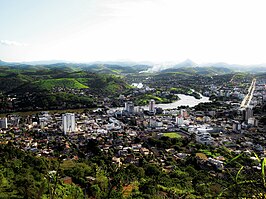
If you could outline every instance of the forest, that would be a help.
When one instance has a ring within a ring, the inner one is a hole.
[[[210,146],[196,145],[194,146],[190,156],[183,160],[176,161],[169,159],[167,164],[171,165],[169,170],[164,170],[158,165],[152,163],[152,157],[146,156],[140,160],[138,165],[131,164],[127,164],[120,166],[112,162],[112,156],[102,152],[98,147],[96,140],[90,140],[86,148],[79,150],[80,158],[77,160],[65,159],[59,152],[57,157],[49,158],[36,156],[32,153],[23,151],[15,147],[11,142],[0,145],[0,198],[38,198],[42,199],[47,198],[51,199],[60,198],[143,198],[220,198],[264,198],[266,190],[265,175],[265,159],[261,160],[260,159],[254,160],[261,163],[261,171],[251,168],[256,163],[251,161],[243,152],[239,155],[233,154],[224,147],[216,149]],[[182,151],[184,146],[190,144],[187,140],[165,137],[159,139],[150,138],[146,144],[160,148],[164,148],[173,147],[177,150]],[[207,169],[199,166],[200,157],[205,155],[212,156],[223,155],[226,159],[226,169],[222,171],[218,171],[213,168]],[[89,158],[82,158],[83,151],[89,151],[94,154]],[[67,178],[71,178],[71,183],[63,180]]]

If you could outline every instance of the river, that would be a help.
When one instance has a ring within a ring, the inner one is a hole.
[[[200,103],[210,102],[209,98],[207,97],[205,97],[200,94],[201,98],[202,99],[196,99],[195,97],[182,94],[177,94],[177,95],[180,99],[180,100],[165,104],[156,104],[155,107],[159,107],[163,109],[174,109],[178,107],[179,106],[186,106],[193,107],[199,104]],[[56,112],[60,113],[69,112],[83,112],[84,110],[84,108],[80,108],[82,109],[75,109],[57,110],[47,110],[50,112]],[[35,114],[41,112],[41,110],[37,110],[39,111],[31,111],[23,112],[9,113],[11,114],[26,115],[30,115]],[[115,107],[110,109],[111,111],[112,112],[116,110],[121,110],[125,108],[123,107]],[[143,107],[146,111],[148,109],[148,105],[144,106],[141,106],[142,109]],[[7,113],[0,114],[0,117],[4,117]],[[96,108],[95,109],[96,111]]]
[[[201,95],[201,99],[196,99],[195,97],[187,95],[182,94],[178,94],[178,96],[180,99],[180,100],[172,102],[173,103],[163,104],[156,104],[155,107],[159,107],[163,109],[173,109],[178,107],[179,106],[186,106],[193,107],[199,104],[200,103],[210,102],[209,97],[206,97]],[[144,106],[144,109],[148,109],[148,106]]]
[[[180,99],[171,103],[163,104],[155,104],[155,107],[159,107],[165,110],[168,109],[175,109],[179,106],[186,106],[193,107],[201,103],[211,102],[208,97],[202,96],[200,93],[201,99],[196,99],[195,97],[187,95],[181,94],[177,94],[177,95]],[[115,107],[110,109],[111,113],[112,112],[116,110],[122,110],[125,108],[123,107]],[[147,110],[149,109],[148,105],[144,106],[140,106],[140,108],[144,108],[142,109]]]

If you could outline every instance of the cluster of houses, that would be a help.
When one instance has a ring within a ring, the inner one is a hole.
[[[229,100],[225,100],[222,106],[215,110],[211,110],[197,111],[193,108],[188,108],[165,110],[156,109],[155,101],[151,100],[149,104],[148,110],[136,109],[132,102],[126,102],[125,107],[121,109],[106,111],[103,109],[96,109],[81,113],[52,113],[45,111],[38,114],[23,116],[9,115],[0,119],[0,143],[5,144],[11,142],[15,145],[23,150],[32,152],[39,156],[54,157],[60,155],[67,159],[78,159],[81,155],[86,158],[93,155],[91,147],[95,145],[100,151],[113,155],[112,161],[119,166],[128,163],[139,164],[143,156],[148,157],[150,161],[162,165],[166,171],[172,168],[169,162],[169,158],[178,161],[190,156],[189,152],[184,153],[172,148],[166,149],[162,149],[151,146],[147,143],[148,138],[161,138],[165,133],[170,132],[178,134],[182,137],[193,138],[196,143],[205,145],[220,146],[225,146],[236,153],[240,151],[245,151],[250,152],[254,151],[262,157],[266,155],[265,147],[266,135],[261,134],[258,136],[257,132],[262,132],[265,126],[261,126],[258,120],[258,115],[253,114],[253,109],[249,106],[242,110],[238,109],[243,95],[238,95],[239,100],[238,103]],[[220,170],[224,168],[223,157],[208,157],[204,154],[198,152],[197,157],[199,164],[211,167]],[[263,82],[257,82],[258,85],[254,92],[254,98],[251,102],[252,107],[263,105],[266,101],[266,96],[265,87],[262,86]],[[232,87],[231,94],[236,95],[238,90]],[[227,116],[234,113],[237,117],[231,118]],[[220,96],[224,87],[217,91]],[[210,86],[210,92],[215,91],[214,87]]]

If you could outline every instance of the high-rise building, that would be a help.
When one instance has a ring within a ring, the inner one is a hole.
[[[253,111],[251,107],[248,107],[244,109],[243,112],[243,119],[244,121],[248,121],[249,118],[253,117]]]
[[[181,115],[177,117],[176,118],[176,125],[180,126],[183,125],[184,120],[182,116]]]
[[[240,131],[241,129],[241,124],[237,121],[233,121],[233,127],[232,125],[233,131]]]
[[[69,132],[74,132],[76,127],[75,120],[75,114],[73,113],[66,113],[62,115],[62,120],[63,130],[64,134],[71,133]]]
[[[125,102],[124,110],[127,110],[128,108],[128,102]]]
[[[7,118],[1,118],[0,121],[0,128],[7,128]]]
[[[153,99],[151,99],[149,103],[149,112],[155,112],[155,100]]]
[[[125,102],[125,110],[130,113],[134,113],[134,103],[131,101],[127,101],[129,102]]]
[[[262,94],[263,102],[266,102],[266,91],[264,91],[263,96]],[[265,86],[265,90],[266,90],[266,84]]]

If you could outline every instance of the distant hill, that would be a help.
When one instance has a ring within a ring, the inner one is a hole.
[[[248,72],[255,73],[266,72],[266,64],[246,65],[232,64],[228,64],[223,62],[198,64],[189,59],[182,62],[176,63],[171,62],[167,63],[138,62],[126,61],[101,61],[86,63],[74,63],[56,60],[46,61],[25,62],[19,63],[9,62],[5,62],[0,60],[0,67],[10,67],[9,70],[16,70],[22,68],[30,73],[30,71],[45,70],[54,68],[58,68],[70,71],[76,71],[83,70],[88,72],[92,72],[106,74],[118,74],[141,73],[146,72],[150,73],[167,72],[184,72],[202,74],[220,74],[233,72]]]
[[[141,71],[144,72],[152,73],[169,72],[184,72],[202,74],[215,74],[215,71],[217,74],[221,74],[235,72],[244,72],[257,73],[266,72],[266,64],[243,65],[235,64],[228,64],[223,62],[198,64],[189,59],[179,63],[173,63],[163,64],[165,63],[159,64],[155,64],[150,68],[146,71]]]
[[[93,84],[97,85],[97,88],[102,89],[106,92],[117,92],[115,88],[119,89],[127,87],[127,85],[118,75],[117,77],[111,74],[119,75],[125,70],[123,67],[110,65],[111,66],[99,65],[88,66],[86,65],[78,65],[74,66],[71,64],[61,63],[43,66],[23,65],[16,64],[14,65],[1,62],[0,69],[0,90],[4,92],[10,92],[14,93],[19,92],[34,91],[38,92],[42,90],[50,91],[54,88],[59,87],[67,89],[78,89],[89,88]],[[136,70],[131,69],[131,73]],[[108,87],[111,89],[108,91]]]
[[[145,65],[141,65],[125,66],[118,65],[104,64],[94,64],[92,65],[81,65],[80,68],[86,71],[99,73],[112,74],[119,74],[134,73],[138,73],[141,71],[146,70],[152,66]]]
[[[171,68],[177,69],[177,68],[192,67],[197,67],[198,65],[196,63],[189,59],[188,59],[184,61],[177,64],[176,64],[172,67]]]
[[[99,97],[102,101],[104,97],[112,97],[116,96],[130,88],[132,88],[126,82],[122,75],[110,74],[110,70],[107,74],[100,74],[98,66],[95,67],[98,72],[97,73],[88,71],[81,68],[85,66],[74,66],[67,64],[56,64],[44,66],[24,65],[19,65],[5,66],[0,66],[0,92],[1,96],[11,96],[15,98],[14,103],[1,103],[0,112],[27,110],[34,110],[80,108],[98,107]],[[107,69],[114,70],[107,67]]]
[[[61,63],[68,63],[68,62],[61,60],[45,60],[43,61],[37,61],[25,62],[21,62],[22,64],[31,65],[47,65]]]
[[[133,63],[135,64],[131,65],[124,65],[112,64],[100,63],[96,64],[76,63],[63,63],[65,62],[60,63],[44,64],[45,62],[33,62],[37,64],[35,65],[31,64],[19,63],[12,63],[1,61],[0,62],[0,67],[9,67],[8,69],[9,71],[21,69],[25,70],[29,72],[35,72],[39,70],[56,69],[63,69],[69,71],[67,72],[74,71],[83,70],[88,72],[92,72],[106,74],[117,74],[136,73],[140,73],[138,72],[143,71],[147,70],[153,66]],[[50,63],[50,61],[46,62],[46,63]]]
[[[208,67],[224,68],[228,68],[236,72],[246,72],[257,73],[266,72],[266,64],[260,64],[248,65],[232,64],[228,64],[223,62],[220,62],[216,63],[206,63],[199,65],[203,67],[209,66]]]
[[[172,68],[166,69],[160,72],[163,73],[186,73],[190,74],[207,75],[219,75],[223,74],[232,73],[233,71],[231,69],[219,67],[184,67],[180,68]]]

